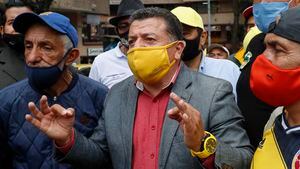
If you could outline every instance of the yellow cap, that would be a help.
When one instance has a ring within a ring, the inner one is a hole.
[[[250,42],[257,34],[261,33],[261,31],[257,28],[259,27],[255,26],[251,28],[244,38],[243,43],[243,48],[246,50]]]
[[[180,22],[189,26],[196,27],[203,29],[204,29],[204,27],[203,22],[201,17],[195,10],[190,7],[186,7],[180,6],[175,8],[171,11],[171,12],[178,18]]]

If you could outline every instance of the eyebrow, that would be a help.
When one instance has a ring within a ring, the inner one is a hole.
[[[142,33],[141,35],[142,37],[153,36],[158,36],[154,33]],[[129,34],[129,38],[133,38],[137,36],[135,35],[131,36],[133,35],[130,36]]]
[[[48,40],[42,40],[37,42],[39,43],[37,44],[41,44],[46,45],[44,44],[49,45],[56,45],[54,43]],[[26,39],[25,40],[24,42],[27,43],[31,43],[34,41]]]
[[[279,47],[285,50],[287,50],[287,45],[283,42],[275,38],[270,38],[269,40],[265,40],[264,43],[265,44],[267,44],[275,47]]]

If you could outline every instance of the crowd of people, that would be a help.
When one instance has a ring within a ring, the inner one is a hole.
[[[6,3],[0,29],[3,42],[0,55],[0,169],[8,169],[154,169],[300,169],[300,91],[300,83],[298,79],[300,73],[300,0],[254,0],[253,5],[244,10],[245,26],[246,34],[241,49],[232,55],[227,48],[220,44],[212,44],[206,48],[207,33],[200,14],[191,7],[179,6],[171,10],[155,7],[146,8],[140,0],[122,0],[118,8],[117,15],[108,21],[114,26],[120,40],[116,47],[97,56],[93,63],[89,77],[78,74],[71,65],[80,55],[78,44],[78,33],[68,18],[60,13],[49,11],[38,14],[33,7],[20,1]]]

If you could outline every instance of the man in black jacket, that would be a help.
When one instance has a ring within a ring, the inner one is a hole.
[[[2,39],[4,43],[0,50],[0,89],[1,89],[11,84],[21,80],[25,78],[26,76],[24,68],[24,37],[13,29],[12,24],[16,16],[26,12],[32,12],[33,8],[25,3],[19,2],[7,2],[3,11],[3,15],[1,19],[1,27],[0,27]]]

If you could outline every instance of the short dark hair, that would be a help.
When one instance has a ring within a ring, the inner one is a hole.
[[[149,8],[139,9],[132,14],[129,20],[130,24],[134,21],[137,20],[142,20],[156,17],[161,18],[165,21],[167,29],[166,31],[169,33],[171,39],[172,38],[175,40],[183,40],[182,26],[180,22],[175,15],[170,12],[169,10],[161,8],[155,7],[151,7]]]
[[[0,23],[3,27],[5,25],[6,21],[7,17],[6,19],[6,14],[5,14],[8,9],[14,7],[26,7],[32,10],[33,11],[34,11],[34,7],[31,4],[23,2],[24,1],[18,0],[12,0],[14,1],[10,1],[6,3],[5,3],[4,7],[1,11],[1,16],[2,14]]]

